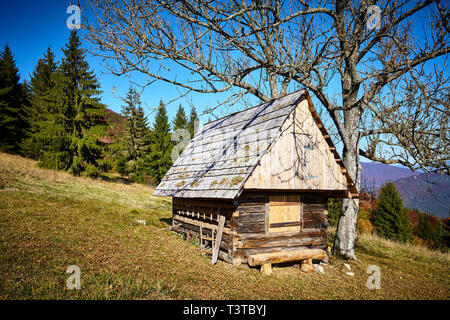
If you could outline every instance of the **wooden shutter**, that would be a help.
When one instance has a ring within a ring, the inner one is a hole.
[[[289,195],[291,196],[269,196],[269,227],[268,229],[269,233],[288,232],[296,232],[301,230],[301,200],[300,196],[294,195],[296,196]]]

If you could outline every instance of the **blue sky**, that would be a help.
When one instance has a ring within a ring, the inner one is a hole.
[[[14,55],[22,80],[28,80],[39,58],[41,58],[49,46],[56,55],[59,62],[63,55],[61,50],[68,41],[70,31],[65,24],[70,15],[65,12],[71,1],[42,0],[2,1],[0,13],[0,50],[3,50],[5,43],[9,45]],[[108,74],[101,59],[87,54],[87,60],[94,71],[102,87],[102,101],[109,108],[115,111],[120,112],[122,102],[120,97],[125,95],[132,81],[144,83],[145,79],[141,74],[135,74],[119,77]],[[161,99],[165,102],[169,101],[178,96],[178,91],[174,86],[166,83],[157,82],[146,89],[143,94],[142,100],[150,121],[153,119],[155,109]],[[169,118],[173,118],[180,103],[185,107],[186,113],[190,110],[189,101],[193,102],[199,114],[209,107],[214,106],[226,96],[225,94],[191,94],[188,101],[186,97],[168,105]],[[229,113],[240,110],[240,106],[236,106],[223,112]],[[214,117],[204,116],[200,118],[203,123]],[[179,79],[187,74],[183,71],[176,77]],[[253,103],[258,104],[258,100],[249,97]],[[226,114],[218,112],[217,116],[223,116]],[[85,1],[80,1],[82,8]],[[88,43],[82,43],[88,48]],[[71,2],[75,4],[76,0]]]
[[[41,58],[49,46],[56,55],[58,62],[63,56],[61,49],[68,41],[70,31],[65,24],[70,15],[65,12],[71,1],[43,0],[22,0],[18,1],[6,1],[1,3],[0,18],[0,47],[2,51],[5,44],[9,45],[14,55],[22,80],[28,80],[39,58]],[[115,111],[120,112],[122,102],[120,97],[125,95],[132,81],[144,83],[145,78],[139,74],[119,77],[108,74],[101,60],[88,54],[87,59],[91,67],[94,71],[102,87],[102,101],[109,108]],[[154,109],[161,99],[165,102],[169,101],[178,96],[178,91],[173,85],[158,82],[145,89],[142,98],[150,122],[154,115]],[[191,94],[189,100],[181,99],[168,105],[169,118],[173,118],[180,103],[185,107],[186,112],[190,112],[189,101],[193,102],[199,114],[209,107],[217,105],[218,101],[222,101],[225,95],[215,94]],[[208,121],[211,116],[204,116],[200,119],[204,123]],[[227,109],[227,113],[238,111],[239,106],[235,106],[232,110]],[[179,72],[178,79],[184,76],[185,72]],[[80,1],[82,8],[84,1]],[[216,115],[223,116],[223,112]],[[253,100],[257,104],[257,98]],[[76,0],[71,2],[76,4]]]
[[[0,13],[0,50],[7,43],[13,52],[22,80],[28,80],[39,58],[41,58],[49,45],[56,55],[58,62],[62,57],[61,49],[67,43],[70,31],[65,24],[70,14],[65,13],[71,1],[52,0],[19,0],[17,1],[2,1]],[[131,83],[130,80],[141,82],[145,79],[142,75],[134,74],[127,77],[118,77],[106,73],[106,69],[100,59],[87,54],[87,59],[91,67],[95,72],[103,90],[102,101],[109,108],[120,113],[122,102],[120,97],[125,95]],[[178,91],[173,85],[157,82],[146,89],[141,97],[150,122],[153,121],[155,110],[160,100],[167,102],[178,96]],[[193,94],[188,98],[194,103],[199,114],[208,107],[215,106],[224,96],[209,94]],[[189,105],[187,99],[182,99],[167,106],[170,119],[174,118],[179,102],[185,107],[186,112],[189,112]],[[417,24],[425,13],[424,11],[415,17]],[[210,116],[204,116],[200,118],[203,123],[207,122]],[[333,97],[333,85],[331,85],[328,93]],[[340,87],[339,81],[333,80],[333,84]],[[313,98],[316,108],[319,108],[318,101]],[[187,76],[185,72],[180,72],[179,77]],[[227,108],[227,113],[237,111],[235,107],[232,111]],[[423,32],[419,28],[418,33],[423,37]],[[225,114],[217,114],[222,117]],[[85,1],[81,1],[82,6]]]
[[[59,62],[63,55],[61,50],[68,41],[70,31],[65,24],[70,15],[66,11],[70,1],[33,0],[22,0],[20,1],[5,1],[1,3],[0,18],[0,45],[1,51],[7,43],[13,52],[22,80],[28,80],[39,58],[41,58],[49,46],[56,55]],[[130,77],[119,77],[108,74],[100,59],[87,54],[87,59],[91,67],[95,72],[103,90],[102,101],[109,108],[119,113],[122,105],[120,97],[125,95],[131,83],[130,80],[137,81],[144,79],[139,75],[134,74]],[[174,87],[167,84],[157,83],[146,89],[143,94],[142,99],[150,121],[154,118],[154,108],[158,106],[160,99],[166,102],[177,96],[177,91]],[[218,101],[216,97],[197,94],[191,98],[200,113],[206,105],[213,105]],[[169,118],[173,118],[180,102],[189,113],[189,106],[187,100],[180,100],[168,105]],[[203,123],[207,122],[209,117],[205,116],[201,119]]]

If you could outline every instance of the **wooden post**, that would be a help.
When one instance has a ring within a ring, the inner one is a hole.
[[[270,263],[266,263],[261,266],[261,273],[264,275],[271,275],[272,273],[272,264]]]
[[[314,268],[312,263],[312,259],[306,259],[302,261],[301,262],[301,271],[305,272],[306,273],[310,273],[314,271]]]
[[[225,222],[225,217],[224,215],[220,215],[219,218],[218,228],[216,237],[214,245],[211,263],[213,265],[217,262],[220,246],[223,230]]]

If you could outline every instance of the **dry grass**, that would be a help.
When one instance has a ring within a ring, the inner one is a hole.
[[[70,196],[72,198],[82,200],[91,199],[124,205],[130,207],[152,209],[163,209],[167,210],[171,208],[171,200],[168,198],[164,198],[152,196],[153,188],[138,184],[113,183],[99,179],[92,179],[84,177],[75,177],[68,173],[59,171],[55,171],[38,167],[36,161],[24,158],[19,156],[0,153],[0,181],[2,181],[4,191],[11,191],[24,190],[28,193],[43,194],[49,194],[63,196]]]
[[[145,186],[73,177],[68,174],[38,168],[34,161],[0,153],[0,298],[29,299],[449,299],[449,255],[410,245],[397,244],[374,236],[359,236],[356,251],[359,261],[350,263],[355,276],[351,277],[342,272],[343,260],[334,256],[325,268],[325,275],[315,273],[308,275],[302,273],[296,265],[274,267],[274,274],[269,277],[262,276],[258,269],[243,265],[238,268],[222,262],[214,266],[210,266],[210,258],[201,254],[195,245],[185,241],[172,232],[162,229],[170,223],[171,203],[169,198],[151,196],[153,189]],[[81,267],[81,290],[67,290],[65,284],[68,275],[64,270],[73,263]],[[371,263],[382,268],[381,290],[368,290],[366,269]],[[135,220],[146,220],[146,226],[139,224]]]
[[[406,254],[412,259],[429,259],[434,261],[434,262],[443,264],[448,266],[450,262],[450,254],[446,253],[436,250],[431,250],[425,247],[411,244],[407,243],[400,243],[371,234],[358,234],[359,245],[363,246],[375,248],[384,248],[387,252],[400,253]]]

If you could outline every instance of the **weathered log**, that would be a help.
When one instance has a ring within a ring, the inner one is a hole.
[[[236,250],[266,250],[260,253],[266,252],[283,251],[283,248],[288,249],[293,251],[296,246],[298,249],[303,248],[321,248],[325,244],[326,240],[321,238],[306,238],[302,239],[295,239],[283,241],[279,241],[270,243],[266,243],[263,245],[252,244],[248,244],[240,242],[234,246]]]
[[[256,212],[250,213],[240,213],[238,216],[234,217],[234,219],[240,222],[247,222],[256,220],[260,220],[264,221],[265,219],[265,213],[264,211],[262,212],[254,213]]]
[[[267,263],[279,263],[288,262],[299,261],[307,259],[316,259],[321,260],[326,257],[326,252],[321,249],[299,249],[297,250],[284,251],[278,252],[268,253],[264,253],[253,255],[248,255],[248,264],[251,266],[256,266],[261,265]]]
[[[271,275],[272,273],[272,264],[270,263],[266,263],[261,266],[261,273],[264,275]]]
[[[236,211],[244,213],[259,212],[264,212],[264,204],[255,204],[251,205],[241,205],[236,208]]]
[[[271,233],[249,234],[238,234],[237,237],[241,240],[247,239],[250,240],[267,240],[272,241],[269,239],[275,239],[280,240],[284,238],[295,237],[305,237],[322,236],[326,237],[327,233],[327,230],[316,228],[305,228],[299,232],[295,232],[277,233],[279,234]]]
[[[263,220],[259,221],[254,221],[244,222],[236,221],[235,224],[235,229],[238,234],[253,233],[261,233],[265,231],[265,222],[266,221]]]
[[[285,246],[312,245],[321,245],[327,242],[326,234],[321,234],[314,236],[301,235],[297,234],[288,237],[282,236],[270,238],[256,239],[244,239],[238,238],[235,242],[235,248],[257,248],[268,247]]]

